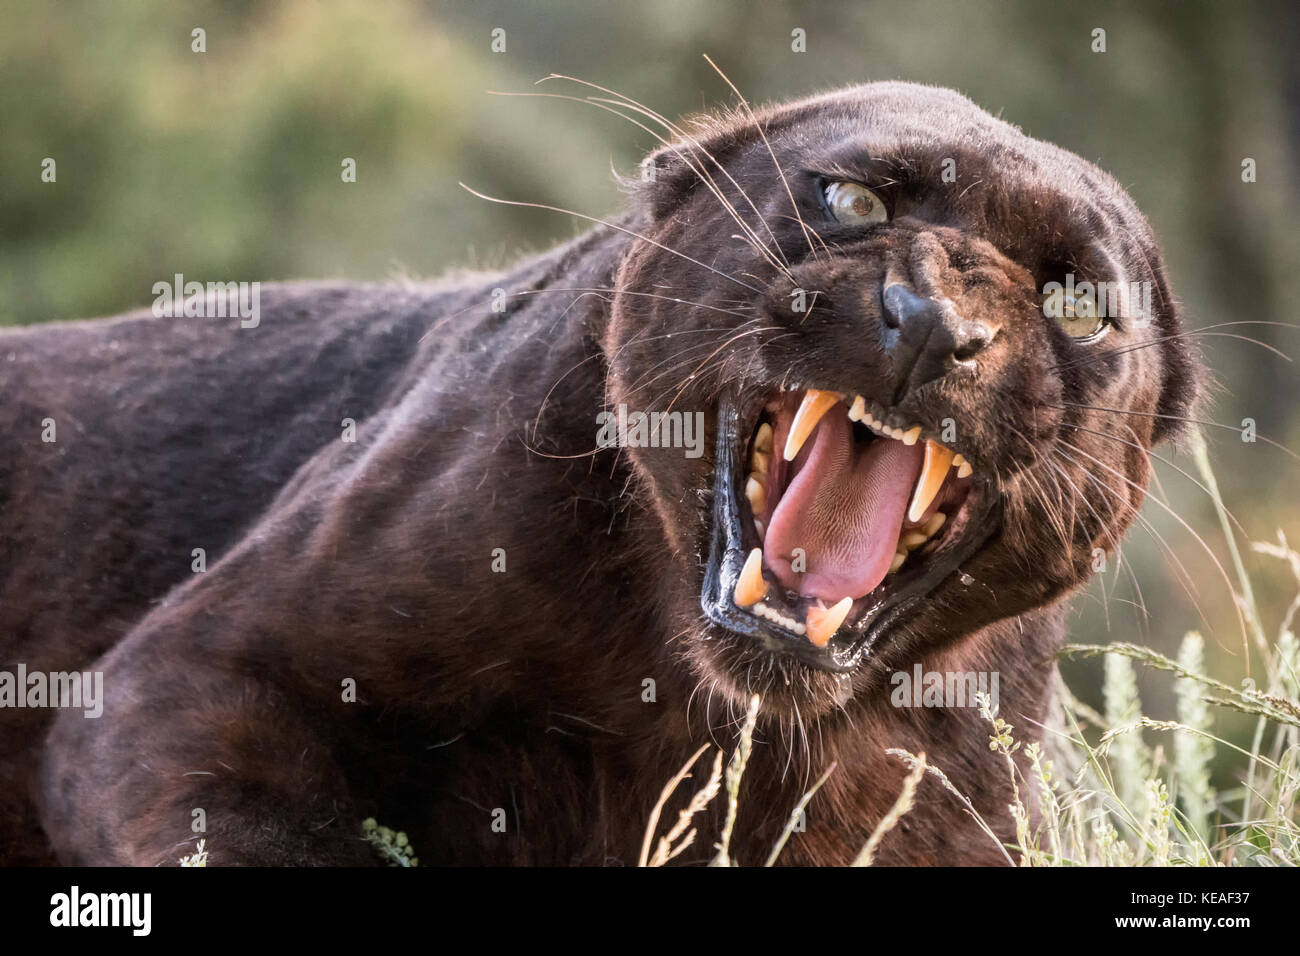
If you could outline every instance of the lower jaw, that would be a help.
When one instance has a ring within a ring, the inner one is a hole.
[[[701,608],[714,625],[755,641],[762,650],[791,658],[817,670],[843,674],[854,671],[871,655],[879,651],[882,637],[902,616],[923,611],[923,599],[986,544],[999,526],[1000,510],[996,496],[983,491],[972,492],[963,534],[929,559],[924,567],[902,572],[864,598],[867,606],[822,647],[815,646],[804,636],[772,620],[761,618],[737,606],[732,599],[746,556],[742,517],[735,492],[743,478],[737,455],[744,444],[740,411],[731,397],[723,397],[719,406],[711,540],[701,593]]]

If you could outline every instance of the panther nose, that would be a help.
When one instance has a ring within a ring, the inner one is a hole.
[[[885,344],[900,371],[899,390],[913,389],[941,377],[959,365],[967,363],[987,347],[993,339],[996,329],[981,321],[967,319],[958,314],[951,302],[920,296],[898,282],[885,287],[881,295],[886,328]]]

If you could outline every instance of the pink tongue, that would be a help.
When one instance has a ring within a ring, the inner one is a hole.
[[[878,437],[864,448],[854,444],[852,424],[845,415],[831,408],[809,439],[812,448],[799,456],[806,459],[784,491],[769,522],[764,545],[764,561],[784,586],[805,595],[831,601],[866,596],[884,579],[894,555],[907,504],[924,459],[921,443],[909,447],[899,441]],[[792,562],[796,548],[804,549],[804,573],[793,570]]]

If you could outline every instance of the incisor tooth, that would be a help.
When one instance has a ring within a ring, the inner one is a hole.
[[[849,420],[858,421],[863,421],[866,415],[865,402],[861,395],[855,397],[848,414]]]
[[[834,392],[808,389],[791,425],[783,453],[784,459],[789,462],[794,459],[819,421],[830,408],[840,400],[840,396]]]
[[[946,515],[942,512],[935,512],[926,523],[922,529],[924,534],[928,537],[935,534],[942,528],[946,521]]]
[[[745,488],[745,494],[755,514],[765,511],[766,505],[766,491],[761,476],[751,473],[748,477]]]
[[[923,464],[908,511],[908,521],[918,522],[933,501],[944,483],[953,457],[953,452],[943,445],[927,439],[925,443]]]
[[[918,425],[905,432],[902,436],[902,440],[905,445],[910,446],[914,445],[919,438],[922,430],[920,425]]]
[[[733,599],[736,605],[743,608],[751,606],[767,595],[767,584],[762,575],[762,550],[755,547],[748,555],[734,590]]]
[[[754,439],[753,447],[755,451],[770,454],[773,449],[773,430],[769,423],[764,422],[759,427]]]
[[[823,647],[847,617],[853,602],[852,597],[846,597],[827,610],[814,605],[808,608],[806,615],[806,623],[807,635],[811,643],[818,647]]]
[[[901,551],[896,553],[890,564],[889,572],[891,573],[898,570],[906,559],[908,553]]]

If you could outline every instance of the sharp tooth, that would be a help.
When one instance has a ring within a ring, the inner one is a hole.
[[[891,573],[898,570],[906,559],[908,553],[901,551],[896,553],[893,559],[892,559],[889,571]]]
[[[858,421],[863,421],[866,415],[864,399],[860,395],[855,397],[848,414],[849,420]]]
[[[752,473],[748,477],[745,489],[745,494],[751,506],[751,510],[756,514],[764,512],[766,508],[766,492],[762,476]]]
[[[768,473],[770,466],[770,453],[761,452],[756,450],[751,456],[751,470],[757,473],[764,475]]]
[[[921,426],[918,425],[905,432],[902,436],[902,440],[905,445],[910,446],[914,445],[919,438],[922,430]]]
[[[969,476],[973,471],[973,467],[967,462],[963,461],[958,468],[957,475],[958,478],[964,478]]]
[[[923,533],[928,537],[932,536],[938,532],[938,530],[942,528],[946,521],[946,515],[942,512],[935,512],[926,523],[923,529]]]
[[[900,538],[900,543],[909,551],[914,549],[924,544],[929,539],[926,534],[919,532],[909,532]]]
[[[783,453],[784,459],[789,462],[794,459],[819,421],[830,408],[840,400],[838,393],[808,389],[791,425]]]
[[[733,599],[736,606],[744,608],[753,605],[766,596],[767,584],[762,575],[762,550],[755,547],[748,555],[734,590]]]
[[[815,605],[808,608],[806,615],[806,623],[807,635],[811,643],[818,647],[824,647],[831,637],[847,617],[853,602],[852,597],[846,597],[827,610]]]
[[[965,462],[965,458],[962,454],[958,453],[953,456],[952,465],[958,467]]]
[[[773,431],[771,425],[765,422],[759,426],[759,427],[754,439],[753,446],[754,451],[765,453],[770,455],[773,449]]]
[[[908,512],[908,521],[918,522],[938,494],[946,478],[954,453],[945,446],[927,439],[924,448],[924,461]]]

